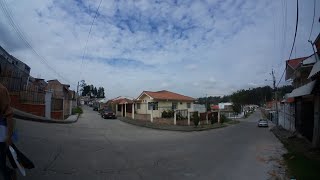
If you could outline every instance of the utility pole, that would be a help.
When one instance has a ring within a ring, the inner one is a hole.
[[[277,126],[278,124],[278,103],[277,92],[276,83],[276,79],[274,74],[274,70],[272,69],[273,84],[274,92],[274,97],[276,104],[276,117],[275,122]]]
[[[208,94],[206,94],[206,119],[208,125]]]
[[[76,103],[78,107],[79,105],[79,82],[78,80],[77,87],[77,94]]]
[[[208,100],[207,99],[208,99],[207,95],[208,97],[208,94],[206,94],[206,111],[208,110]]]

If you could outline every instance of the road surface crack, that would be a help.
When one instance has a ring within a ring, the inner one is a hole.
[[[60,145],[57,150],[57,152],[54,156],[52,160],[47,164],[49,165],[47,165],[43,168],[43,172],[44,170],[45,172],[49,170],[52,166],[56,160],[57,160],[60,155],[62,151],[62,147]]]

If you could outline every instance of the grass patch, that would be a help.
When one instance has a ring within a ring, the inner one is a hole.
[[[283,156],[290,174],[292,176],[296,179],[316,180],[319,179],[320,175],[320,162],[316,160],[310,159],[306,157],[301,153],[295,152],[289,152]]]
[[[298,140],[286,141],[280,138],[279,138],[284,145],[285,147],[288,151],[288,153],[284,154],[283,157],[287,166],[289,173],[290,176],[293,177],[298,180],[305,180],[303,179],[310,180],[318,180],[320,176],[320,160],[313,157],[306,156],[306,154],[311,153],[305,150],[302,150],[301,143],[297,142]]]
[[[76,107],[72,109],[72,115],[79,114],[79,115],[83,113],[83,111],[81,107]]]

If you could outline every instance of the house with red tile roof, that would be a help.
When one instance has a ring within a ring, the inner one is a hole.
[[[290,93],[285,96],[287,99],[280,104],[279,114],[279,118],[278,120],[280,125],[284,126],[286,129],[298,132],[312,143],[314,147],[320,147],[320,115],[320,62],[319,58],[320,50],[320,32],[316,40],[311,44],[317,48],[317,53],[314,49],[314,54],[309,56],[295,59],[288,60],[286,65],[286,80],[291,79],[293,85],[295,89]],[[285,123],[281,123],[282,120]]]
[[[152,112],[153,118],[160,118],[162,114],[163,111],[176,110],[183,110],[192,111],[193,104],[195,100],[194,98],[176,93],[165,90],[161,90],[163,91],[144,91],[136,98],[135,103],[135,109],[137,114],[145,114],[150,115]]]

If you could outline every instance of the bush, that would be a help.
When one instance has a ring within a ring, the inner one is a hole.
[[[220,118],[220,122],[221,124],[229,120],[227,118],[226,116],[222,114]]]
[[[174,116],[174,111],[170,110],[166,111],[163,111],[161,117],[164,118],[173,118]]]
[[[191,120],[195,123],[193,124],[197,127],[198,126],[200,121],[200,117],[198,116],[198,112],[194,112],[192,116],[192,119]]]
[[[211,124],[217,123],[218,121],[216,117],[212,114],[212,116],[210,118]]]
[[[80,107],[76,107],[72,109],[72,113],[73,115],[76,114],[82,114],[83,112],[82,108]]]
[[[166,118],[168,116],[166,111],[163,111],[161,116],[162,118]]]

